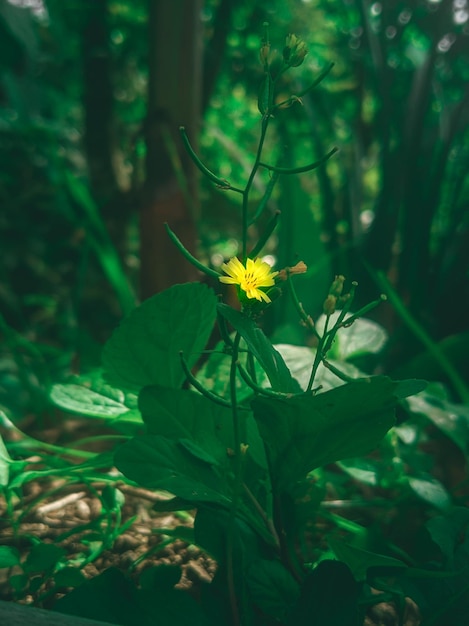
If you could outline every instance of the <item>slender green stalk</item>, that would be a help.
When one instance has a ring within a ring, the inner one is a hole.
[[[241,376],[245,383],[258,394],[270,397],[283,398],[288,398],[292,396],[292,394],[273,391],[273,390],[268,388],[264,388],[255,383],[251,378],[246,370],[238,360],[237,366]]]
[[[281,212],[277,210],[274,215],[267,225],[264,231],[259,240],[249,254],[249,258],[253,259],[258,256],[260,252],[264,247],[269,239],[276,228],[278,224],[279,219]]]
[[[448,377],[463,403],[469,403],[469,391],[468,387],[454,366],[440,348],[436,342],[434,342],[425,330],[409,312],[395,290],[394,290],[383,272],[379,271],[373,272],[374,276],[380,286],[386,293],[390,302],[393,306],[400,317],[407,326],[421,342]]]
[[[279,178],[279,174],[274,172],[271,177],[265,191],[264,195],[261,200],[254,215],[249,221],[249,225],[253,224],[257,221],[264,211],[271,196],[274,188]]]
[[[314,322],[310,315],[307,314],[302,304],[299,300],[296,290],[295,290],[291,276],[287,270],[287,286],[289,290],[293,303],[304,325],[319,339],[319,335],[315,327]]]
[[[231,189],[230,183],[225,179],[219,177],[206,167],[201,161],[193,149],[189,141],[185,128],[182,125],[179,129],[184,145],[188,154],[194,163],[203,174],[212,182],[223,189]]]
[[[188,251],[180,240],[177,236],[171,229],[167,223],[163,224],[170,238],[179,250],[184,257],[193,265],[202,272],[211,277],[218,279],[220,276],[220,274],[214,270],[205,266],[199,261]]]
[[[325,155],[318,160],[312,163],[294,168],[287,168],[270,165],[259,161],[258,165],[273,172],[280,174],[287,174],[287,175],[307,172],[316,169],[330,158],[334,154],[339,150],[336,146]]]
[[[182,352],[180,354],[181,364],[187,379],[192,386],[204,396],[211,401],[226,408],[232,408],[232,404],[230,402],[208,390],[201,384],[191,372],[185,359]]]
[[[241,490],[243,481],[242,476],[242,469],[241,432],[237,401],[236,382],[237,367],[239,352],[239,346],[241,337],[239,333],[236,333],[233,345],[230,372],[230,393],[232,414],[233,432],[234,456],[234,467],[235,479],[233,489],[233,497],[230,512],[230,517],[227,535],[227,579],[233,622],[233,626],[238,626],[240,623],[238,602],[236,594],[234,575],[234,543],[236,527],[236,517],[239,504]]]
[[[276,547],[280,550],[280,540],[277,532],[272,520],[268,518],[264,510],[247,485],[243,482],[243,487],[244,491],[264,522],[265,525],[271,534],[275,542]]]
[[[269,116],[269,112],[262,117],[261,132],[254,164],[245,188],[243,192],[242,215],[242,252],[243,262],[246,258],[247,254],[247,241],[248,219],[248,206],[249,194],[255,177],[260,164],[260,160],[268,126],[270,117]]]
[[[345,382],[354,382],[355,380],[354,378],[347,375],[337,368],[324,358],[322,360],[324,366],[328,369],[339,378]]]
[[[23,451],[25,450],[40,450],[62,456],[71,456],[83,459],[91,459],[97,456],[97,453],[80,450],[76,450],[72,448],[64,447],[36,440],[26,435],[19,430],[22,436],[22,440],[18,442],[13,442],[9,444],[9,448],[12,449],[16,448]]]
[[[318,85],[329,73],[332,69],[336,63],[331,62],[308,87],[303,90],[297,94],[291,96],[287,99],[275,105],[275,109],[280,108],[285,106],[289,106],[295,102],[301,102],[301,98]]]

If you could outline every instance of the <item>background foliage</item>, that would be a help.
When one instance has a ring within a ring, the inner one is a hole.
[[[171,4],[149,0],[80,2],[0,0],[0,271],[0,409],[3,421],[32,435],[58,423],[48,395],[54,382],[53,401],[64,409],[107,421],[120,432],[135,434],[140,424],[132,385],[133,367],[118,369],[125,360],[126,344],[109,343],[104,355],[104,366],[115,368],[112,382],[128,387],[128,394],[111,389],[92,372],[100,364],[102,347],[123,314],[129,313],[137,302],[176,283],[197,278],[181,256],[164,247],[156,229],[169,220],[189,248],[214,269],[240,251],[240,207],[235,197],[194,176],[176,131],[186,124],[193,145],[212,170],[235,185],[249,174],[259,133],[258,88],[264,72],[258,58],[263,21],[271,23],[271,44],[281,52],[286,32],[296,33],[306,41],[310,52],[298,72],[282,76],[281,91],[299,94],[332,61],[335,67],[320,85],[273,119],[264,149],[269,161],[288,168],[315,161],[335,145],[340,151],[315,172],[280,179],[269,204],[269,214],[281,211],[280,226],[265,254],[280,268],[304,259],[310,270],[296,283],[300,299],[316,320],[331,281],[337,273],[359,282],[358,307],[386,291],[389,301],[371,314],[381,326],[358,327],[356,342],[337,340],[332,357],[352,378],[364,372],[430,379],[434,384],[401,405],[398,426],[386,436],[378,454],[314,471],[310,497],[316,507],[327,491],[333,502],[363,497],[373,488],[379,513],[360,513],[367,530],[325,505],[322,518],[354,536],[357,549],[407,550],[418,564],[429,559],[428,535],[419,543],[408,519],[433,517],[428,532],[439,547],[438,558],[442,568],[464,563],[467,547],[456,540],[467,521],[460,509],[448,514],[450,505],[467,506],[466,456],[468,451],[469,233],[468,127],[469,97],[469,11],[466,0],[308,0],[299,1],[183,0]],[[310,335],[296,323],[293,308],[283,297],[262,322],[298,381],[311,364]],[[0,484],[15,489],[40,476],[1,447]],[[222,396],[227,389],[226,362],[212,354],[197,376]],[[167,387],[180,386],[176,363],[164,369],[156,362],[150,379],[168,375]],[[255,179],[251,197],[254,208],[270,179],[266,172]],[[74,467],[62,460],[48,470],[73,478]],[[77,376],[76,396],[60,384],[71,374]],[[430,583],[421,589],[423,607],[436,592]],[[464,591],[465,579],[446,583],[452,594]],[[206,327],[196,346],[183,346],[196,354],[209,336]],[[310,513],[306,511],[290,523],[302,526]],[[115,513],[119,504],[105,502],[104,509]],[[312,549],[311,560],[331,549]],[[453,541],[444,540],[449,528],[455,528]],[[327,389],[329,372],[318,372]],[[249,234],[254,243],[260,233],[253,227]],[[337,554],[346,563],[358,556]],[[146,343],[145,328],[135,342]],[[51,572],[63,556],[54,555]],[[57,445],[67,438],[59,429]]]

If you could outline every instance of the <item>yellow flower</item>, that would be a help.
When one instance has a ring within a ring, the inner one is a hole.
[[[270,265],[258,258],[254,260],[248,258],[245,267],[237,257],[233,257],[228,263],[223,263],[221,268],[228,276],[222,276],[218,279],[223,283],[239,285],[240,289],[246,294],[247,298],[270,303],[271,301],[267,294],[261,288],[272,287],[275,283],[274,279],[278,272],[272,272]]]

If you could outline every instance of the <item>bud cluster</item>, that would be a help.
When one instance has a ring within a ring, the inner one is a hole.
[[[289,34],[286,38],[286,43],[283,52],[284,63],[290,67],[296,67],[302,64],[308,52],[305,42],[294,34]]]

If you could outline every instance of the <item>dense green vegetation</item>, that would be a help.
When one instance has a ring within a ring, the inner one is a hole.
[[[227,0],[44,2],[19,3],[0,2],[0,274],[0,448],[1,528],[12,527],[14,541],[0,548],[0,571],[10,572],[7,598],[129,625],[154,623],[153,595],[158,589],[159,615],[167,624],[358,625],[376,599],[394,602],[405,624],[406,597],[418,604],[424,626],[463,625],[469,602],[466,462],[469,442],[468,279],[469,12],[465,0],[361,2],[357,0],[262,2]],[[194,525],[164,529],[167,536],[200,546],[217,560],[218,573],[198,601],[173,588],[179,572],[150,567],[138,580],[110,569],[87,583],[81,572],[131,527],[133,520],[122,522],[123,483],[168,492],[174,497],[156,507],[162,511],[192,511]],[[22,532],[22,523],[55,480],[98,492],[103,512],[92,524],[88,549],[72,560],[62,547],[35,540]],[[119,586],[133,599],[121,614],[106,613],[101,599]],[[80,442],[65,425],[79,416],[87,436]],[[25,488],[34,483],[42,487],[35,503],[24,504]]]

